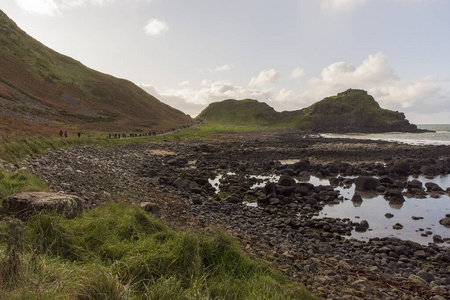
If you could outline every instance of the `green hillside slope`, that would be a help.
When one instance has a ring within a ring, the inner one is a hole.
[[[174,127],[192,122],[189,116],[161,102],[141,89],[131,82],[92,70],[72,58],[62,55],[45,46],[25,33],[0,10],[0,113],[1,117],[0,126],[1,131],[11,131],[11,123],[15,132],[36,132],[44,133],[63,126],[67,128],[78,128],[97,131],[158,130]]]
[[[227,100],[217,103],[210,104],[197,118],[221,124],[233,124],[255,126],[262,126],[274,128],[290,128],[316,132],[387,132],[391,131],[410,132],[415,132],[419,131],[416,126],[411,124],[405,118],[404,114],[381,108],[372,96],[368,95],[365,90],[350,89],[335,96],[325,98],[302,110],[293,111],[277,112],[267,104],[253,100]]]

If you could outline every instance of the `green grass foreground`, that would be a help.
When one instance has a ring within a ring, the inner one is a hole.
[[[202,299],[315,299],[306,289],[288,280],[264,263],[249,259],[232,239],[220,232],[212,234],[195,234],[174,231],[148,215],[140,209],[122,204],[106,204],[99,208],[85,213],[80,217],[70,220],[52,215],[40,214],[26,224],[13,220],[0,222],[0,292],[0,299]]]

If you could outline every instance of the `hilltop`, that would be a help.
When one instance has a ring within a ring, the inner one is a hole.
[[[276,128],[290,128],[316,132],[332,132],[337,133],[364,132],[368,133],[397,131],[398,132],[420,132],[416,125],[410,124],[403,113],[381,108],[374,98],[365,91],[356,89],[351,89],[333,96],[327,97],[302,110],[278,112],[265,103],[247,99],[243,100],[227,100],[217,103],[212,103],[196,117],[217,123],[257,126],[266,126]]]
[[[192,117],[163,103],[140,88],[132,82],[114,77],[94,70],[71,58],[58,53],[31,37],[17,26],[4,12],[0,10],[0,130],[7,133],[11,132],[26,134],[35,133],[40,134],[53,133],[61,128],[96,131],[142,131],[167,129],[192,122]]]

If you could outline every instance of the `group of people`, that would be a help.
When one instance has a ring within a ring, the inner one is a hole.
[[[150,131],[152,132],[136,133],[131,133],[128,135],[124,133],[120,134],[121,133],[109,133],[106,135],[107,139],[112,139],[110,138],[119,139],[124,139],[128,137],[133,138],[139,137],[143,137],[156,136],[156,132],[154,131]]]
[[[63,130],[60,130],[59,135],[62,139],[63,135],[66,139],[68,137],[68,133],[66,129],[63,133]],[[77,135],[79,139],[81,136],[81,132],[78,132]]]

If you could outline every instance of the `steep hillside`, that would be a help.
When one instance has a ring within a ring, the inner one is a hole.
[[[299,127],[310,129],[317,132],[364,132],[368,133],[375,132],[389,132],[393,131],[404,132],[415,132],[419,131],[415,125],[410,124],[403,113],[393,111],[381,108],[372,96],[367,94],[364,90],[350,89],[335,96],[328,97],[298,112]]]
[[[26,133],[32,132],[37,133],[53,132],[57,128],[64,128],[100,131],[120,131],[157,130],[166,129],[192,122],[189,116],[161,102],[141,89],[130,81],[113,77],[88,68],[72,58],[60,54],[45,46],[25,33],[0,10],[0,128],[3,132]]]
[[[410,124],[403,113],[396,112],[381,108],[372,96],[368,95],[366,91],[350,89],[335,96],[328,97],[308,107],[301,110],[286,112],[277,112],[267,104],[252,100],[228,100],[218,103],[214,103],[207,107],[198,117],[207,120],[218,123],[265,126],[277,128],[293,128],[316,132],[337,132],[341,133],[352,132],[388,132],[392,131],[407,132],[420,132],[415,125]]]
[[[230,99],[210,104],[209,106],[202,111],[198,118],[209,120],[213,120],[215,122],[223,124],[247,125],[268,126],[273,126],[277,121],[278,113],[271,107],[267,104],[256,100],[247,99],[241,100],[234,100]]]

